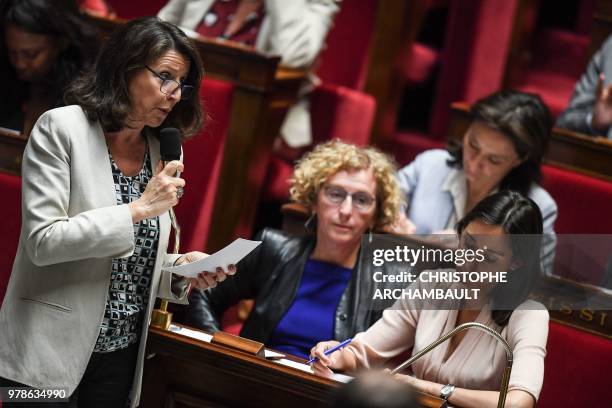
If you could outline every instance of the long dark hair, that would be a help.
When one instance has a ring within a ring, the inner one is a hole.
[[[160,127],[170,126],[178,128],[185,137],[195,134],[202,127],[203,117],[199,95],[199,91],[202,74],[202,63],[196,48],[185,34],[173,24],[165,22],[155,17],[146,17],[129,21],[111,34],[102,47],[93,67],[74,82],[66,94],[66,103],[80,105],[90,119],[99,121],[105,130],[111,132],[118,131],[125,127],[127,117],[131,110],[131,103],[129,91],[130,79],[147,64],[151,64],[170,50],[176,50],[190,62],[190,69],[185,82],[195,87],[194,94],[191,98],[179,101]]]
[[[500,184],[500,189],[514,190],[527,195],[533,183],[541,180],[541,163],[548,146],[553,123],[552,117],[549,110],[537,95],[511,90],[505,90],[490,95],[476,102],[470,109],[471,122],[477,121],[505,135],[512,143],[518,156],[523,162],[507,174]],[[463,147],[461,143],[452,142],[447,149],[453,158],[449,161],[449,165],[463,166]]]
[[[96,30],[86,22],[80,14],[75,0],[1,0],[0,5],[0,19],[2,28],[12,24],[27,32],[53,37],[68,44],[60,52],[46,77],[39,83],[55,101],[54,107],[62,104],[64,92],[69,83],[93,62],[97,48],[98,38]],[[12,96],[10,103],[16,103],[20,104],[26,101],[28,97],[29,87],[27,83],[18,79],[14,70],[9,61],[8,55],[5,45],[4,28],[0,32],[1,39],[0,52],[0,69],[4,83],[8,88],[8,94]]]
[[[491,302],[493,319],[500,327],[506,325],[514,309],[526,299],[540,273],[540,258],[541,236],[543,229],[543,222],[540,210],[534,201],[516,192],[508,190],[503,190],[484,199],[459,221],[456,227],[459,236],[473,220],[480,220],[487,224],[501,226],[509,238],[511,244],[513,259],[519,261],[519,266],[508,274],[508,283],[498,284],[493,292]]]

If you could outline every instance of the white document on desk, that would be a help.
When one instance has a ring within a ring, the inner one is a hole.
[[[230,264],[237,264],[243,258],[256,248],[263,241],[255,241],[238,238],[228,246],[205,258],[194,262],[177,266],[167,267],[163,268],[164,271],[168,271],[178,275],[191,278],[195,278],[199,273],[204,271],[215,272],[218,266],[226,270]]]

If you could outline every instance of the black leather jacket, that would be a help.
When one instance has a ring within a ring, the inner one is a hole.
[[[263,241],[261,245],[238,264],[236,275],[229,277],[215,288],[208,290],[194,290],[190,296],[186,320],[187,324],[211,332],[220,331],[220,320],[225,310],[243,299],[255,299],[254,306],[240,333],[244,337],[265,343],[269,340],[276,327],[294,300],[298,290],[305,264],[314,249],[315,240],[313,236],[294,237],[276,230],[266,229],[260,235],[258,239]],[[374,266],[368,261],[364,260],[361,253],[350,281],[342,296],[335,314],[334,336],[336,340],[343,340],[369,328],[382,314],[382,310],[372,310],[372,298],[376,288],[392,287],[387,283],[378,283],[373,280]],[[397,266],[386,266],[375,268],[385,274],[395,274],[400,272]],[[387,302],[386,306],[390,306],[393,302]]]

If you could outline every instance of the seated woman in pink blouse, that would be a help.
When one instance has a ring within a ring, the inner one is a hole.
[[[481,292],[477,301],[465,301],[459,310],[425,310],[434,308],[418,306],[411,300],[400,300],[366,331],[358,334],[346,348],[325,357],[324,351],[336,345],[335,341],[320,342],[311,351],[311,355],[319,358],[313,367],[316,375],[329,376],[333,370],[348,371],[379,366],[409,349],[418,351],[459,325],[468,322],[481,323],[497,331],[512,347],[514,359],[505,406],[520,407],[534,407],[542,387],[548,330],[548,311],[539,303],[526,299],[534,278],[539,275],[539,236],[542,232],[542,216],[535,202],[515,192],[502,191],[484,199],[457,224],[461,248],[488,248],[483,262],[462,265],[463,271],[508,271],[508,284],[477,284]],[[412,369],[415,377],[398,374],[398,377],[414,386],[419,391],[447,398],[452,405],[464,407],[493,407],[497,405],[505,359],[504,347],[495,338],[479,330],[466,330],[454,336],[413,364]],[[454,385],[453,393],[441,393],[444,385]]]

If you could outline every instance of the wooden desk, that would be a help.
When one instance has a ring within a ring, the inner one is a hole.
[[[5,130],[4,128],[0,128],[0,171],[7,172],[13,174],[20,174],[23,152],[27,143],[27,138],[16,132]]]
[[[545,163],[550,164],[576,172],[610,181],[612,181],[612,141],[605,138],[588,136],[564,129],[554,128],[551,137],[547,154],[544,159]],[[461,141],[470,123],[468,104],[459,102],[451,104],[452,114],[449,130],[448,139]]]
[[[306,75],[305,71],[288,69],[279,66],[280,57],[262,53],[251,47],[228,41],[201,37],[193,40],[200,53],[205,69],[205,75],[230,82],[235,86],[229,128],[221,167],[220,182],[216,195],[206,249],[208,251],[215,251],[223,247],[236,237],[250,235],[252,226],[274,139],[277,135],[287,110],[296,101],[299,88]],[[103,39],[126,20],[89,17],[99,29]]]
[[[147,355],[154,353],[154,357],[145,362],[141,404],[142,408],[169,407],[264,407],[268,408],[281,407],[325,407],[330,396],[341,383],[318,377],[305,372],[235,350],[197,340],[175,333],[150,327],[147,345]],[[419,400],[424,407],[442,407],[442,401],[438,398],[419,393]]]

